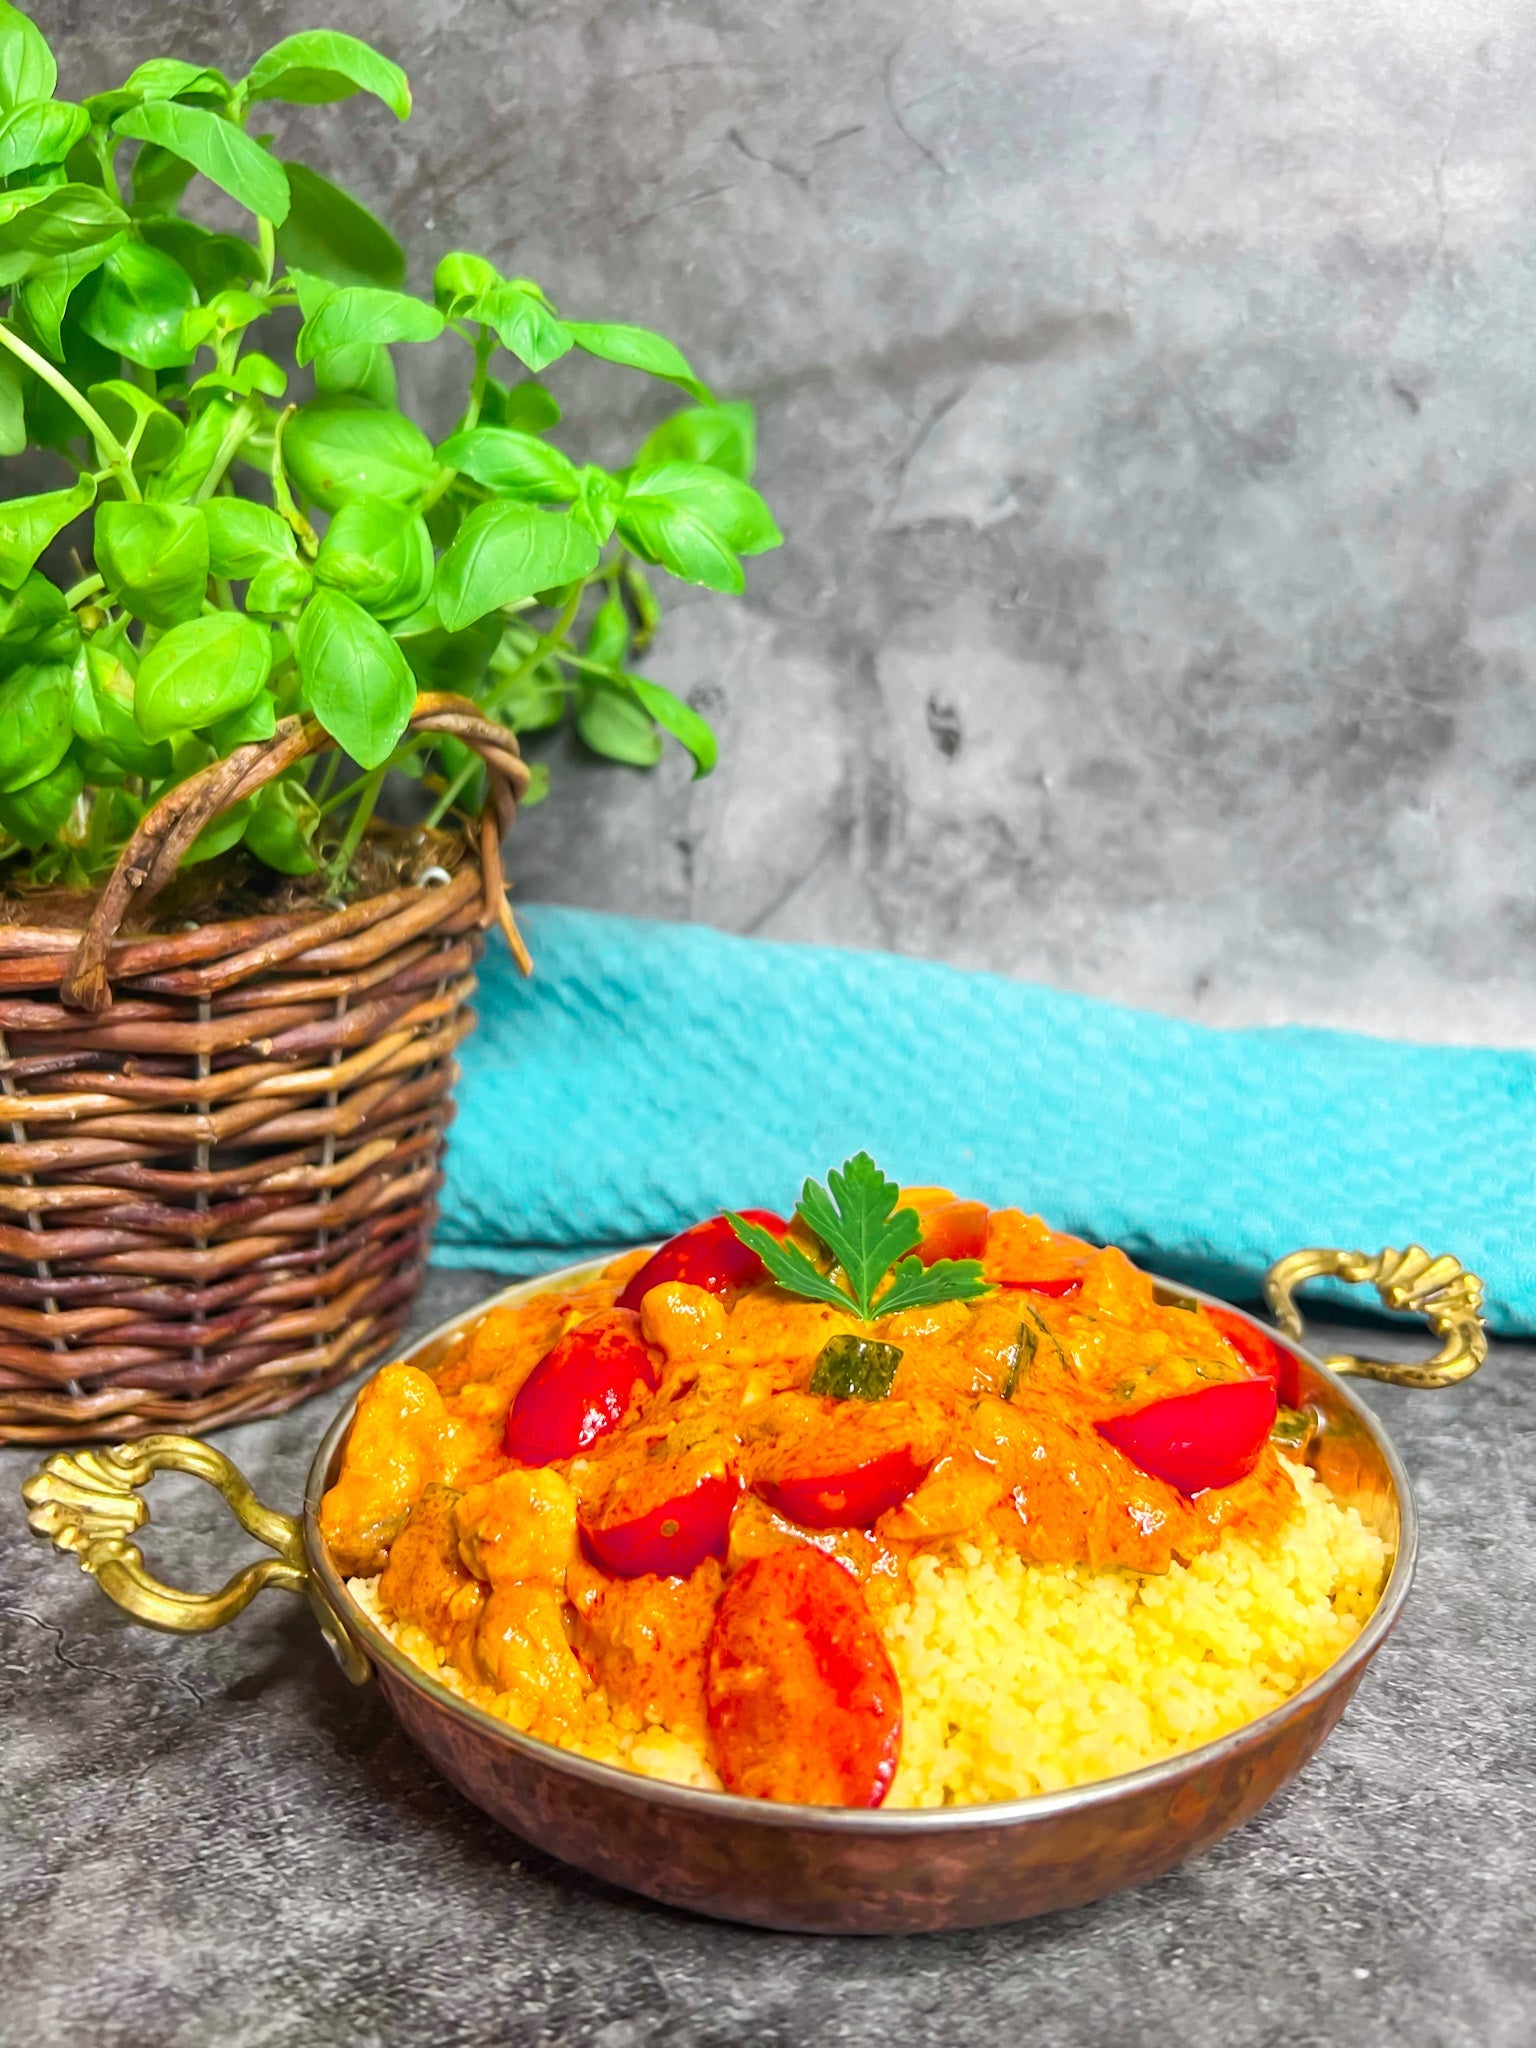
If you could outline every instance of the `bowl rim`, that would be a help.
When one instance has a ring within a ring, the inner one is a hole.
[[[756,1800],[721,1790],[681,1785],[577,1754],[515,1728],[436,1681],[393,1643],[355,1599],[331,1558],[319,1527],[319,1508],[327,1474],[364,1389],[389,1360],[382,1360],[349,1395],[318,1442],[306,1479],[302,1517],[306,1552],[334,1617],[374,1663],[383,1665],[436,1711],[447,1711],[536,1766],[552,1769],[599,1789],[706,1819],[858,1835],[928,1835],[1014,1827],[1090,1810],[1166,1789],[1265,1741],[1348,1682],[1370,1661],[1398,1619],[1412,1586],[1418,1550],[1418,1515],[1408,1475],[1384,1427],[1371,1409],[1307,1347],[1217,1295],[1152,1273],[1153,1283],[1166,1294],[1240,1314],[1303,1361],[1364,1428],[1390,1474],[1399,1523],[1395,1557],[1374,1609],[1352,1644],[1302,1688],[1275,1707],[1219,1737],[1138,1769],[1070,1787],[1001,1801],[921,1808],[840,1808]],[[395,1363],[452,1340],[467,1324],[492,1310],[598,1273],[613,1261],[587,1259],[521,1280],[446,1319],[403,1349]]]

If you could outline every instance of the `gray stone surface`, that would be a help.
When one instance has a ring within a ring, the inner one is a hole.
[[[271,116],[398,222],[422,283],[442,247],[470,244],[540,278],[570,311],[650,321],[678,335],[709,377],[760,406],[764,480],[790,544],[754,566],[746,605],[681,594],[653,666],[718,717],[726,755],[712,782],[600,770],[557,747],[557,799],[519,826],[516,867],[524,893],[765,933],[916,951],[1226,1022],[1300,1018],[1418,1036],[1528,1041],[1536,1024],[1536,775],[1529,704],[1536,649],[1536,365],[1531,233],[1536,53],[1528,7],[1254,0],[1237,9],[1182,0],[674,0],[333,0],[36,2],[80,93],[162,47],[235,64],[318,15],[371,36],[409,66],[419,110],[404,130],[368,104]],[[573,447],[616,452],[649,403],[620,372],[564,375]],[[446,356],[430,396],[447,421]]]
[[[0,1452],[0,1870],[0,2041],[24,2048],[492,2048],[581,2043],[596,2048],[801,2048],[804,2043],[965,2048],[1040,2042],[1066,2048],[1526,2048],[1536,2037],[1536,1676],[1529,1650],[1536,1553],[1529,1476],[1536,1459],[1536,1347],[1500,1346],[1476,1382],[1435,1396],[1373,1391],[1413,1474],[1424,1520],[1420,1577],[1405,1617],[1323,1754],[1256,1821],[1204,1858],[1140,1892],[1032,1923],[956,1936],[863,1941],[784,1937],[705,1922],[613,1892],[520,1845],[437,1780],[395,1729],[377,1693],[346,1684],[299,1603],[269,1594],[220,1635],[164,1639],[128,1624],[71,1562],[25,1536],[15,1489],[34,1458]],[[250,1550],[214,1496],[191,1481],[158,1481],[147,1553],[166,1576],[211,1586]],[[271,1503],[293,1505],[330,1403],[218,1437]],[[435,1274],[418,1326],[478,1299],[490,1276]]]

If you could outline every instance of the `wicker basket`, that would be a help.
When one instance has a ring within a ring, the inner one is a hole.
[[[525,969],[528,962],[505,902],[499,844],[529,779],[512,736],[458,697],[419,696],[411,730],[452,734],[478,750],[488,766],[486,810],[454,869],[352,904],[118,939],[119,926],[163,886],[206,821],[329,740],[310,720],[285,719],[271,741],[245,746],[169,793],[136,832],[83,929],[0,928],[0,1077],[10,1121],[0,1148],[0,1441],[65,1442],[215,1425],[278,1412],[375,1360],[391,1346],[419,1282],[432,1228],[457,1045],[472,1027],[473,971],[485,928],[499,920]]]

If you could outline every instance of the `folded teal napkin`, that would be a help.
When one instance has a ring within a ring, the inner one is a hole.
[[[544,907],[520,913],[536,969],[525,983],[498,942],[486,949],[478,1030],[466,1043],[434,1261],[522,1275],[659,1237],[729,1204],[790,1209],[802,1182],[863,1147],[901,1182],[944,1184],[995,1205],[1017,1204],[1092,1240],[1117,1243],[1142,1264],[1238,1299],[1255,1298],[1263,1271],[1278,1255],[1309,1244],[1373,1251],[1414,1241],[1456,1255],[1486,1280],[1490,1325],[1504,1333],[1536,1333],[1536,1054],[1402,1044],[1306,1027],[1218,1030],[987,975],[904,958],[733,938],[710,930]]]

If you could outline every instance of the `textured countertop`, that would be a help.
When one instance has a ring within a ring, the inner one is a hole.
[[[1139,1892],[1032,1923],[947,1937],[832,1941],[720,1926],[614,1892],[524,1847],[439,1782],[396,1730],[376,1691],[348,1685],[298,1602],[270,1594],[220,1634],[180,1641],[133,1627],[69,1561],[27,1537],[16,1490],[36,1456],[0,1453],[0,1637],[4,1696],[0,2041],[93,2048],[432,2048],[584,2042],[595,2048],[799,2048],[799,2044],[1050,2043],[1053,2048],[1236,2048],[1282,2042],[1289,2048],[1525,2048],[1536,2039],[1536,1667],[1531,1644],[1536,1545],[1529,1474],[1536,1466],[1536,1350],[1506,1344],[1471,1385],[1429,1396],[1370,1389],[1413,1475],[1424,1521],[1418,1584],[1406,1615],[1323,1754],[1255,1821],[1198,1862]],[[208,1490],[176,1478],[157,1481],[148,1557],[167,1577],[211,1587],[252,1549]],[[292,1508],[333,1399],[217,1437],[271,1504]],[[423,1328],[487,1291],[488,1275],[435,1274],[417,1317]]]

